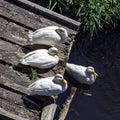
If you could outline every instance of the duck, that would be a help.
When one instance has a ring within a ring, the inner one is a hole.
[[[82,84],[92,85],[95,81],[97,76],[99,75],[95,72],[95,69],[91,66],[86,67],[84,66],[74,64],[70,63],[66,63],[66,71],[76,80]]]
[[[40,78],[36,81],[29,85],[27,89],[28,89],[30,95],[36,95],[49,96],[53,97],[58,95],[58,94],[62,93],[66,91],[68,87],[68,83],[67,82],[61,74],[58,73],[54,76],[44,78]]]
[[[30,52],[25,55],[20,59],[20,63],[24,65],[28,65],[34,67],[40,68],[42,69],[46,69],[51,68],[58,64],[59,60],[59,53],[57,48],[56,47],[52,47],[47,50],[48,49],[41,49],[35,50],[31,52]]]
[[[49,26],[47,27],[41,28],[33,32],[29,31],[28,37],[31,44],[38,44],[42,45],[55,46],[57,44],[64,42],[67,37],[68,37],[68,33],[66,29],[62,27],[54,26]]]

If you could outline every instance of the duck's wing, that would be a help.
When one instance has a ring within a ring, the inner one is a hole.
[[[40,31],[33,33],[33,37],[32,35],[33,40],[39,39],[40,40],[53,40],[51,39],[56,40],[60,40],[62,38],[55,32],[57,31],[51,30],[42,30],[44,31]]]
[[[49,68],[54,66],[58,63],[59,59],[60,58],[56,57],[44,54],[37,54],[35,55],[28,58],[30,59],[26,59],[26,62],[30,65],[40,68]]]
[[[73,64],[67,63],[66,65],[66,69],[68,73],[72,75],[77,71],[78,71],[78,67],[77,66]]]
[[[28,35],[29,41],[31,41],[32,42],[34,37],[35,40],[35,38],[39,38],[38,37],[42,39],[42,37],[44,38],[46,37],[42,35],[44,34],[45,35],[46,34],[45,31],[47,32],[48,31],[52,31],[50,30],[54,31],[60,27],[56,26],[50,26],[42,28],[41,28],[33,32],[31,31],[30,30]],[[49,37],[50,37],[50,36],[49,35]],[[40,37],[40,36],[41,36],[41,37]]]
[[[69,74],[79,81],[82,79],[85,79],[86,78],[86,74],[85,71],[86,67],[78,65],[72,64],[67,63],[66,65],[66,69]]]
[[[60,92],[58,91],[61,91],[61,87],[60,87],[57,85],[52,81],[53,77],[47,77],[49,78],[45,78],[37,81],[31,84],[28,88],[28,89],[31,93],[31,95],[36,95],[34,94],[40,95],[44,95],[49,96],[56,95]]]
[[[43,49],[39,49],[41,50],[35,50],[30,52],[23,56],[24,60],[25,59],[36,54],[40,53],[47,50]]]
[[[49,84],[54,77],[48,77],[46,78],[41,78],[29,85],[28,88],[29,91],[34,91],[42,88],[46,86],[47,87],[46,85],[49,81]]]
[[[33,59],[34,55],[35,55],[41,52],[45,51],[47,50],[42,49],[44,50],[40,49],[42,50],[36,50],[28,53],[21,58],[23,59],[20,59],[20,63],[23,64],[27,65],[29,64],[25,61],[28,59]]]

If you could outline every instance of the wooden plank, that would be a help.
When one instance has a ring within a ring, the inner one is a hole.
[[[49,18],[53,18],[54,21],[54,18],[56,22],[56,19],[59,23],[60,21],[62,25],[62,22],[65,26],[65,23],[67,27],[72,27],[74,29],[78,28],[80,26],[80,22],[78,22],[74,20],[69,18],[57,13],[43,7],[31,2],[27,0],[14,0],[14,3],[19,4],[21,3],[21,5],[27,8],[28,7],[34,11],[40,12],[39,13],[44,15],[45,17],[45,15],[49,17]]]
[[[6,1],[2,0],[0,2],[0,10],[1,8],[0,16],[7,20],[9,20],[9,22],[13,22],[17,24],[22,26],[31,30],[33,30],[44,27],[53,25],[65,27],[68,31],[69,33],[74,34],[77,32],[72,28],[68,28],[73,25],[67,26],[69,25],[62,24],[62,23],[61,19],[60,22],[57,22],[55,18],[53,19],[50,18],[51,15],[47,17],[47,16],[41,14],[44,12],[35,12],[37,11],[33,9],[29,6],[30,7],[25,7],[25,4],[23,4],[20,6],[19,2],[14,1],[10,1],[10,3],[6,2],[9,1],[9,0]],[[14,2],[17,4],[12,4],[12,2]],[[76,26],[76,28],[77,30],[79,26]],[[24,20],[23,18],[24,16]]]
[[[77,90],[77,88],[76,87],[72,87],[71,89],[71,93],[70,94],[66,100],[65,104],[63,105],[63,109],[61,110],[59,115],[58,120],[65,120],[66,117],[69,110],[70,105],[75,94]]]
[[[22,101],[22,96],[21,95],[10,91],[4,88],[1,88],[0,86],[0,99],[6,101],[11,102],[9,103],[13,103],[18,106],[24,107],[25,106],[24,103],[23,99]],[[24,109],[25,109],[26,108],[24,108]]]
[[[1,87],[5,87],[10,90],[21,94],[28,94],[28,92],[26,88],[31,82],[30,82],[28,78],[23,75],[22,76],[10,68],[8,68],[8,67],[1,64],[0,65],[0,72],[1,70],[0,75],[0,85]]]
[[[1,115],[7,118],[4,119],[6,119],[19,120],[28,120],[30,119],[26,119],[22,117],[20,117],[17,115],[13,114],[9,112],[8,112],[2,108],[0,108],[0,115]]]
[[[41,26],[42,26],[41,22],[40,22],[41,20],[39,16],[35,14],[33,14],[33,13],[19,7],[13,4],[7,2],[3,0],[1,0],[0,3],[0,11],[1,9],[0,16],[2,17],[10,22],[13,22],[24,27],[28,28],[32,30],[37,29]]]
[[[26,119],[35,118],[33,119],[37,118],[37,119],[39,118],[38,114],[39,116],[39,111],[35,110],[36,105],[35,107],[34,105],[30,103],[25,104],[25,102],[29,102],[27,101],[25,101],[23,100],[21,95],[11,92],[3,88],[0,88],[0,107],[2,110],[1,112],[0,110],[0,114],[4,115],[4,110],[7,111],[7,115],[6,116],[8,115],[8,118],[11,113],[13,116],[13,117],[17,116],[19,117],[17,118],[22,117]],[[29,109],[30,104],[33,106],[30,108]]]
[[[44,106],[42,110],[41,119],[42,120],[53,120],[54,119],[54,115],[56,111],[57,107],[57,104],[55,103],[51,103],[50,101],[49,105]],[[46,101],[45,105],[47,103]]]
[[[11,42],[15,44],[18,44],[20,46],[25,46],[27,44],[28,40],[28,35],[27,37],[28,33],[28,29],[27,29],[16,24],[11,22],[9,22],[6,20],[2,18],[0,18],[0,27],[1,25],[0,29],[1,27],[0,37],[6,39],[6,40]]]
[[[0,60],[2,60],[6,62],[7,63],[9,63],[13,65],[18,65],[19,64],[19,60],[22,56],[23,55],[24,55],[22,48],[17,45],[15,45],[6,41],[5,41],[1,39],[0,40]]]

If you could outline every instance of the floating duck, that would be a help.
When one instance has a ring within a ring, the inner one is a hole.
[[[86,67],[78,65],[67,63],[66,65],[66,69],[69,74],[75,79],[81,83],[87,84],[90,85],[94,83],[96,78],[98,75],[95,71],[95,69],[91,66]]]
[[[38,79],[37,81],[28,86],[28,90],[30,91],[30,95],[39,95],[48,96],[52,96],[52,97],[64,92],[65,91],[67,90],[68,86],[66,79],[65,81],[62,75],[60,74],[56,74],[55,76],[43,78]]]
[[[47,69],[52,67],[56,65],[59,61],[58,50],[56,47],[52,47],[47,50],[48,49],[41,49],[30,52],[24,56],[22,57],[24,58],[20,59],[20,63],[25,65],[29,65],[35,67],[43,69]]]
[[[28,36],[29,38],[29,42],[30,40],[31,44],[38,44],[45,45],[54,46],[59,43],[64,41],[68,36],[67,30],[65,28],[56,26],[47,26],[49,27],[42,28],[37,30],[33,32],[29,32]]]

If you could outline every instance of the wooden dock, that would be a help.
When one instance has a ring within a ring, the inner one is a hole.
[[[33,31],[39,28],[40,28],[53,25],[61,26],[67,29],[68,31],[69,37],[65,42],[65,43],[55,46],[59,49],[60,53],[60,62],[52,69],[48,71],[45,71],[36,69],[38,72],[40,77],[45,77],[55,75],[55,73],[59,73],[64,74],[65,70],[65,63],[67,62],[72,45],[78,28],[80,24],[80,23],[68,18],[51,11],[47,9],[32,3],[26,0],[0,0],[0,119],[3,120],[9,119],[18,120],[52,120],[54,117],[54,113],[55,113],[58,106],[54,103],[51,103],[50,99],[46,98],[44,102],[44,100],[40,102],[40,101],[37,102],[32,99],[28,97],[27,96],[28,92],[26,88],[30,83],[34,81],[35,80],[30,80],[29,73],[31,72],[30,67],[25,67],[20,65],[19,63],[19,59],[25,54],[32,50],[40,48],[44,48],[44,46],[30,46],[28,42],[28,31]],[[51,116],[49,116],[51,111],[52,111]]]

